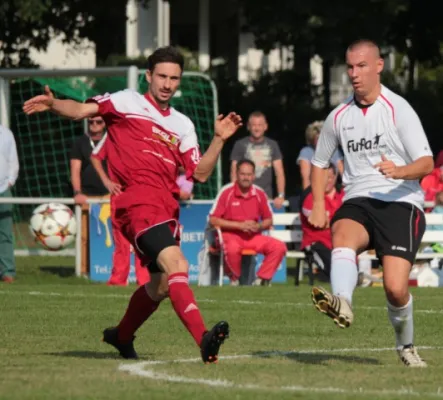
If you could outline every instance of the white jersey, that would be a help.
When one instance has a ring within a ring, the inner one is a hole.
[[[327,168],[334,152],[340,144],[344,154],[344,169],[343,182],[345,189],[344,201],[357,197],[367,197],[385,201],[407,202],[413,204],[422,209],[424,197],[418,180],[410,180],[388,179],[373,166],[380,162],[382,153],[399,167],[409,164],[421,157],[433,155],[419,118],[416,113],[407,101],[387,88],[383,86],[381,92],[373,105],[363,108],[355,102],[353,95],[333,110],[328,116],[324,124],[316,149],[312,164],[321,168]]]

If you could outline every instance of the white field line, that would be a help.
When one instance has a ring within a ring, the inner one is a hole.
[[[0,290],[0,295],[24,295],[37,296],[58,297],[91,298],[120,298],[129,300],[131,294],[115,294],[77,293],[73,292],[69,293],[33,291],[24,291]],[[301,308],[312,307],[312,303],[273,302],[272,301],[240,300],[226,300],[204,299],[196,299],[200,303],[224,303],[248,305],[270,306],[273,307],[278,306],[297,307]],[[438,310],[432,309],[414,309],[414,313],[433,314],[443,314],[443,309]],[[376,306],[356,306],[355,309],[370,310],[382,310],[387,311],[386,307]]]
[[[159,372],[154,370],[155,366],[179,363],[190,363],[201,362],[201,358],[190,358],[188,359],[181,359],[157,361],[146,361],[129,364],[120,364],[118,370],[126,372],[130,374],[152,379],[178,383],[198,384],[207,386],[247,390],[269,391],[292,392],[342,394],[346,394],[370,396],[413,396],[422,397],[426,396],[430,397],[443,398],[443,392],[440,387],[433,391],[421,392],[410,388],[404,387],[394,390],[377,390],[361,387],[353,389],[349,388],[327,387],[311,387],[298,385],[284,386],[266,386],[258,384],[242,384],[226,380],[198,378],[192,378],[179,375],[171,375],[164,372]],[[390,351],[394,352],[395,348],[377,348],[357,349],[346,348],[342,349],[324,350],[307,350],[284,352],[268,352],[257,355],[246,354],[242,355],[221,356],[220,359],[229,360],[250,358],[264,356],[282,356],[294,354],[348,353],[354,352],[358,353],[379,352]],[[430,350],[443,349],[443,347],[427,347],[425,346],[418,349],[426,349]]]

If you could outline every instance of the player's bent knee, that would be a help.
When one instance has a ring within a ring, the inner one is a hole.
[[[409,300],[409,296],[410,298],[408,287],[406,287],[398,285],[386,286],[385,284],[385,289],[386,297],[389,303],[394,306],[399,307],[404,306]]]
[[[181,250],[179,246],[175,245],[166,248],[161,251],[157,258],[157,264],[169,275],[176,273],[188,273],[188,263]]]
[[[360,249],[366,248],[369,244],[370,239],[369,235],[364,226],[357,222],[349,219],[342,219],[335,222],[332,227],[333,248],[341,247],[345,247],[350,248],[356,251]]]

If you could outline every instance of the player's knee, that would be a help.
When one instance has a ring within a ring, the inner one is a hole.
[[[408,303],[409,297],[409,291],[407,286],[396,284],[391,285],[385,285],[385,289],[386,297],[389,303],[396,307],[401,307]]]
[[[189,268],[188,263],[181,250],[177,245],[165,248],[161,251],[157,258],[157,264],[169,275],[176,273],[188,273]]]
[[[366,248],[369,243],[369,236],[365,228],[360,224],[352,220],[348,219],[343,219],[334,223],[332,227],[332,239],[334,248],[343,247],[350,248],[356,251],[359,249]]]

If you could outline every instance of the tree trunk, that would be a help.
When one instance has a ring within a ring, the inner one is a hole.
[[[408,67],[408,75],[407,88],[407,92],[411,92],[414,90],[415,86],[414,81],[415,83],[415,71],[416,59],[412,52],[409,52],[408,57],[409,62]]]
[[[331,80],[331,62],[328,60],[324,59],[322,64],[323,80],[323,88],[324,108],[325,112],[329,111],[331,107],[331,90],[330,86]]]
[[[301,101],[306,101],[310,104],[312,100],[311,87],[311,74],[310,65],[311,53],[309,47],[302,43],[294,43],[294,64],[293,68],[296,74],[297,84],[298,89],[297,91]]]

